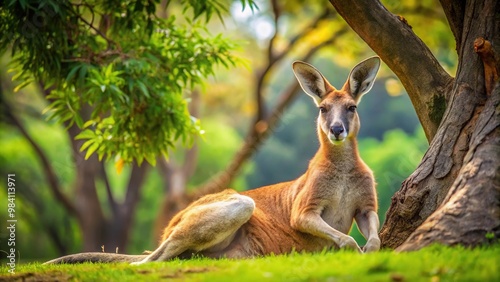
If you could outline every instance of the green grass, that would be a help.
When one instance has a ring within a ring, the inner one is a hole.
[[[346,251],[311,254],[295,254],[240,260],[213,260],[204,258],[152,263],[139,266],[131,266],[123,263],[115,264],[46,265],[35,263],[20,265],[16,268],[16,275],[6,274],[8,270],[4,263],[1,267],[0,281],[48,281],[138,281],[180,280],[185,281],[500,281],[500,245],[480,248],[470,250],[460,247],[433,246],[416,252],[406,253],[398,253],[387,251],[369,254],[359,254]]]

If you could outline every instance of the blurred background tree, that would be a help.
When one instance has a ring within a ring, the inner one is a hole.
[[[374,54],[348,27],[331,6],[319,1],[257,1],[258,10],[249,2],[223,0],[206,2],[207,8],[195,1],[168,2],[112,2],[102,5],[88,1],[80,6],[81,18],[70,13],[86,38],[64,45],[57,43],[38,51],[62,63],[51,71],[39,68],[44,59],[32,58],[33,68],[22,69],[18,57],[34,51],[26,42],[23,50],[12,45],[16,38],[2,33],[4,53],[1,64],[2,119],[0,125],[0,170],[2,174],[16,172],[19,190],[19,235],[19,249],[25,259],[43,259],[77,251],[101,250],[135,253],[154,248],[159,233],[172,214],[196,197],[228,187],[243,190],[292,179],[302,174],[318,145],[315,129],[316,109],[308,97],[302,95],[290,69],[293,60],[306,60],[317,66],[334,85],[340,87],[354,63]],[[363,158],[374,171],[378,184],[381,220],[389,205],[391,196],[417,165],[428,145],[410,101],[396,77],[388,68],[383,68],[371,93],[365,97],[359,109],[361,121],[360,150]],[[445,33],[446,21],[438,6],[432,1],[415,2],[383,1],[393,12],[402,14],[415,25],[415,30],[431,48],[443,65],[453,71],[456,63],[451,36]],[[9,13],[14,5],[19,16],[31,9],[53,10],[63,4],[50,0],[39,9],[39,3],[22,6],[27,1],[8,1],[1,6],[2,29],[13,26]],[[88,140],[103,157],[101,162],[95,153],[86,160],[79,148]],[[70,45],[71,56],[93,60],[64,62],[68,53],[55,52],[53,47]],[[65,19],[53,22],[45,19],[55,29],[73,28]],[[181,118],[166,121],[173,104],[177,104]],[[126,162],[135,159],[141,161],[141,155],[156,166]],[[83,135],[86,140],[74,140],[86,128]],[[193,36],[201,46],[191,46]],[[207,52],[219,59],[208,60]],[[128,16],[135,13],[142,15],[136,19]],[[114,41],[109,43],[100,33]],[[149,18],[154,27],[147,27]],[[17,55],[11,56],[13,48]]]
[[[62,186],[52,161],[18,115],[19,107],[9,95],[2,95],[4,120],[15,127],[31,146],[42,164],[43,173],[54,198],[70,216],[76,219],[81,232],[84,250],[99,250],[103,245],[124,251],[142,186],[149,166],[142,161],[155,165],[157,156],[164,156],[179,143],[189,145],[200,132],[198,121],[188,112],[189,91],[200,85],[206,77],[213,74],[217,65],[227,66],[234,65],[236,58],[230,53],[235,47],[233,42],[219,35],[211,35],[205,28],[205,24],[215,14],[222,20],[223,7],[216,2],[186,1],[169,7],[176,16],[166,14],[166,7],[162,7],[163,18],[156,13],[160,1],[89,1],[81,2],[53,1],[28,1],[3,1],[1,8],[0,50],[11,52],[10,70],[13,74],[12,80],[18,83],[13,91],[17,91],[33,82],[41,91],[48,104],[43,111],[49,119],[64,125],[69,135],[75,173],[72,185]],[[120,172],[125,163],[132,163],[130,178],[123,195],[112,188],[103,160],[115,159],[116,171]],[[50,236],[57,241],[61,253],[66,251],[61,236]],[[253,7],[253,3],[242,1],[242,5]],[[73,200],[68,194],[76,195]]]

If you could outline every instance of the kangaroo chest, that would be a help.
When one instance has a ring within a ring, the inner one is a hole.
[[[357,208],[356,197],[357,193],[355,183],[353,180],[348,177],[339,176],[325,182],[321,188],[322,193],[325,196],[322,205],[321,218],[332,227],[344,233],[348,233],[350,231],[355,213]]]

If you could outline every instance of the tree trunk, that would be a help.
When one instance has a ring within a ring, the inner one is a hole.
[[[129,239],[130,232],[133,222],[133,217],[140,198],[140,191],[146,178],[149,165],[145,164],[139,166],[135,163],[133,164],[126,192],[124,201],[120,203],[116,202],[113,196],[112,189],[109,185],[104,167],[104,163],[99,160],[95,153],[89,159],[85,160],[85,152],[79,152],[83,141],[74,139],[81,131],[75,124],[69,128],[68,133],[72,145],[74,161],[76,165],[75,194],[73,201],[78,214],[77,218],[82,235],[82,251],[98,251],[113,252],[119,251],[121,253],[125,252]],[[110,214],[105,214],[102,208],[102,204],[98,196],[96,182],[103,179],[107,190],[107,200],[110,210]]]
[[[79,224],[82,234],[82,247],[83,251],[100,251],[104,236],[105,222],[104,215],[99,200],[95,184],[102,164],[98,160],[95,154],[85,161],[83,153],[79,151],[82,141],[73,139],[80,131],[76,125],[73,125],[68,131],[73,149],[74,160],[77,170],[75,181],[75,196],[73,200],[75,207],[79,214],[78,218]]]
[[[459,59],[457,77],[453,79],[442,73],[442,69],[427,48],[416,36],[405,21],[389,12],[378,2],[331,0],[332,4],[348,23],[377,53],[398,76],[407,90],[431,145],[414,173],[404,181],[401,188],[394,196],[380,235],[383,246],[400,250],[415,250],[435,242],[447,244],[477,245],[500,237],[499,186],[500,160],[499,156],[498,101],[499,87],[494,91],[490,91],[498,80],[499,61],[498,50],[490,49],[486,55],[475,41],[482,37],[493,46],[500,46],[500,6],[498,1],[440,1],[456,40]],[[446,109],[442,115],[440,109]]]
[[[448,193],[441,206],[414,232],[410,236],[403,245],[397,249],[402,250],[415,250],[436,242],[448,245],[462,244],[470,246],[476,246],[490,241],[494,242],[493,238],[500,238],[500,117],[498,111],[500,104],[500,84],[496,88],[477,120],[474,132],[471,137],[470,146],[459,174]]]

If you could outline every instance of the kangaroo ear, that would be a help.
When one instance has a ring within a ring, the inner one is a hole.
[[[376,56],[367,59],[359,63],[352,69],[350,73],[347,81],[343,88],[345,90],[349,92],[358,104],[361,99],[361,97],[365,94],[371,89],[373,85],[380,66],[380,58]]]
[[[329,92],[333,88],[320,72],[316,68],[309,64],[304,62],[299,61],[295,61],[292,66],[295,75],[305,93],[312,97],[317,105],[322,101],[328,91]]]

